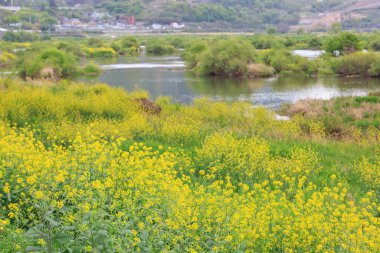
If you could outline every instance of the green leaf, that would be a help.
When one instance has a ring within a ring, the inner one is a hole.
[[[39,226],[36,226],[31,228],[26,232],[25,232],[24,236],[28,238],[39,238],[43,236],[43,233],[39,230]]]
[[[73,237],[72,235],[62,234],[58,234],[54,236],[53,241],[55,241],[61,243],[66,243],[71,241],[72,239],[73,241]]]
[[[25,250],[25,252],[42,252],[42,248],[38,246],[28,246]]]

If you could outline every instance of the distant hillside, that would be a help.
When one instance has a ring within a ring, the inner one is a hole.
[[[355,1],[347,1],[333,7],[317,14],[310,13],[306,13],[303,18],[301,18],[298,26],[294,26],[293,29],[302,28],[309,30],[314,30],[322,27],[330,27],[334,23],[341,23],[344,29],[366,29],[370,30],[375,28],[379,28],[380,0],[357,0]]]
[[[105,12],[114,16],[121,15],[134,15],[137,21],[145,22],[146,24],[159,23],[165,24],[175,22],[181,22],[198,24],[203,27],[226,29],[232,29],[242,27],[246,30],[264,30],[273,27],[280,31],[286,31],[290,29],[297,30],[302,29],[307,30],[326,29],[336,22],[341,22],[346,28],[360,28],[362,23],[367,28],[375,27],[379,25],[377,17],[380,12],[380,0],[254,0],[136,0],[35,0],[31,1],[13,0],[14,4],[51,11],[51,7],[66,8],[77,7],[73,11],[58,12],[57,15],[69,15],[73,17],[81,17],[80,10]],[[9,5],[11,0],[0,0],[0,5]]]

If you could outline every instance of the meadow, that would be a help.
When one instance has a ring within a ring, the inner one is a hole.
[[[380,252],[380,208],[379,204],[380,184],[380,132],[377,118],[364,125],[356,118],[341,123],[341,135],[335,135],[321,118],[297,113],[288,121],[278,121],[272,111],[241,102],[217,102],[199,98],[189,105],[175,104],[166,96],[149,103],[149,94],[143,91],[130,92],[100,84],[88,85],[70,82],[26,81],[10,78],[0,80],[0,252]],[[378,102],[378,97],[352,101],[362,107]]]

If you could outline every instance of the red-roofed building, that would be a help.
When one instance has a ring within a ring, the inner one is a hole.
[[[119,19],[124,23],[130,25],[135,25],[136,21],[135,23],[135,17],[133,16],[123,16]]]

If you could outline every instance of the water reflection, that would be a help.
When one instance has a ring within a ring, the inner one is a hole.
[[[114,68],[109,65],[101,76],[94,78],[81,79],[87,82],[93,83],[98,82],[106,83],[111,85],[124,87],[130,91],[137,89],[143,89],[149,91],[153,98],[160,96],[171,96],[176,102],[188,103],[192,102],[194,98],[205,96],[220,100],[235,100],[246,101],[256,104],[260,104],[269,107],[278,107],[285,103],[292,103],[298,100],[310,98],[327,99],[339,96],[349,96],[366,95],[368,92],[380,90],[380,81],[376,79],[366,79],[354,78],[344,79],[331,77],[327,78],[307,78],[303,77],[260,79],[247,80],[243,79],[209,77],[209,78],[194,76],[183,68],[178,69],[167,66],[181,62],[179,56],[170,56],[160,57],[143,55],[138,57],[124,57],[113,59],[104,59],[98,60],[98,64],[107,65],[121,64],[126,65],[133,65],[140,64],[138,68]],[[141,64],[148,65],[160,64],[163,67],[146,68]]]

